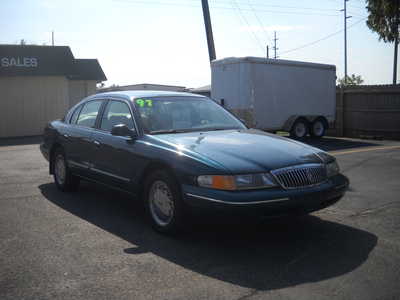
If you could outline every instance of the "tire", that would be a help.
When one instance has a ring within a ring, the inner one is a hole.
[[[309,124],[307,120],[303,119],[300,119],[296,120],[291,129],[290,134],[291,137],[294,138],[300,139],[306,137],[309,132]]]
[[[184,223],[184,206],[180,191],[179,183],[175,179],[170,173],[162,170],[157,170],[153,172],[146,178],[145,183],[143,196],[147,215],[152,227],[157,231],[166,234],[176,234],[182,230]]]
[[[322,138],[325,134],[327,128],[326,123],[323,119],[319,118],[318,118],[311,124],[310,129],[310,135],[314,138]]]
[[[57,148],[53,156],[53,173],[54,181],[58,189],[64,192],[69,192],[76,191],[79,186],[80,179],[72,174],[69,169],[66,163],[65,154],[62,148]]]

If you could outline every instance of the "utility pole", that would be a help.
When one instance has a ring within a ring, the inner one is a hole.
[[[274,48],[273,46],[274,54],[274,59],[277,59],[277,52],[278,48],[276,46],[276,42],[278,39],[276,37],[276,31],[274,31]]]
[[[266,58],[269,59],[269,47],[267,44],[266,49]]]
[[[209,10],[208,0],[202,0],[202,4],[203,14],[205,26],[208,48],[210,64],[216,57],[215,47],[214,44],[213,35],[211,22]]]
[[[396,3],[396,19],[395,24],[396,28],[395,36],[394,55],[393,75],[393,84],[397,84],[397,61],[398,51],[398,47],[399,39],[398,41],[399,29],[399,0],[397,0]]]
[[[353,17],[351,16],[347,16],[347,7],[346,2],[350,0],[344,0],[344,9],[341,10],[344,12],[344,60],[345,78],[344,76],[345,86],[347,83],[347,76],[348,78],[347,71],[347,19]]]
[[[52,31],[52,46],[54,46],[54,31]]]

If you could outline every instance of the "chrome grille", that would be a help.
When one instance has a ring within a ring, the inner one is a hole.
[[[324,182],[327,178],[326,169],[323,164],[302,164],[304,165],[299,165],[275,170],[271,171],[272,174],[281,186],[286,189],[302,188],[320,184]]]

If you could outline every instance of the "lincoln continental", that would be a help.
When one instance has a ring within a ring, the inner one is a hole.
[[[62,119],[48,123],[44,131],[44,140],[40,147],[42,153],[49,162],[49,171],[54,177],[55,184],[61,192],[76,191],[81,180],[91,181],[131,194],[132,200],[143,201],[151,225],[157,230],[164,233],[174,233],[184,228],[189,215],[196,214],[205,216],[209,213],[257,217],[286,216],[305,214],[328,207],[342,198],[349,185],[349,180],[341,174],[336,158],[321,150],[291,139],[249,128],[226,109],[208,97],[187,93],[148,91],[122,91],[97,94],[87,97],[70,109]]]

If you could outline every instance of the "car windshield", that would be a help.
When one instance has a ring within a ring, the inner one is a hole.
[[[247,128],[241,122],[228,112],[209,98],[189,97],[174,97],[158,97],[135,99],[135,104],[139,112],[142,123],[146,132],[151,134],[174,133],[180,132],[201,131],[233,129],[243,129]]]

